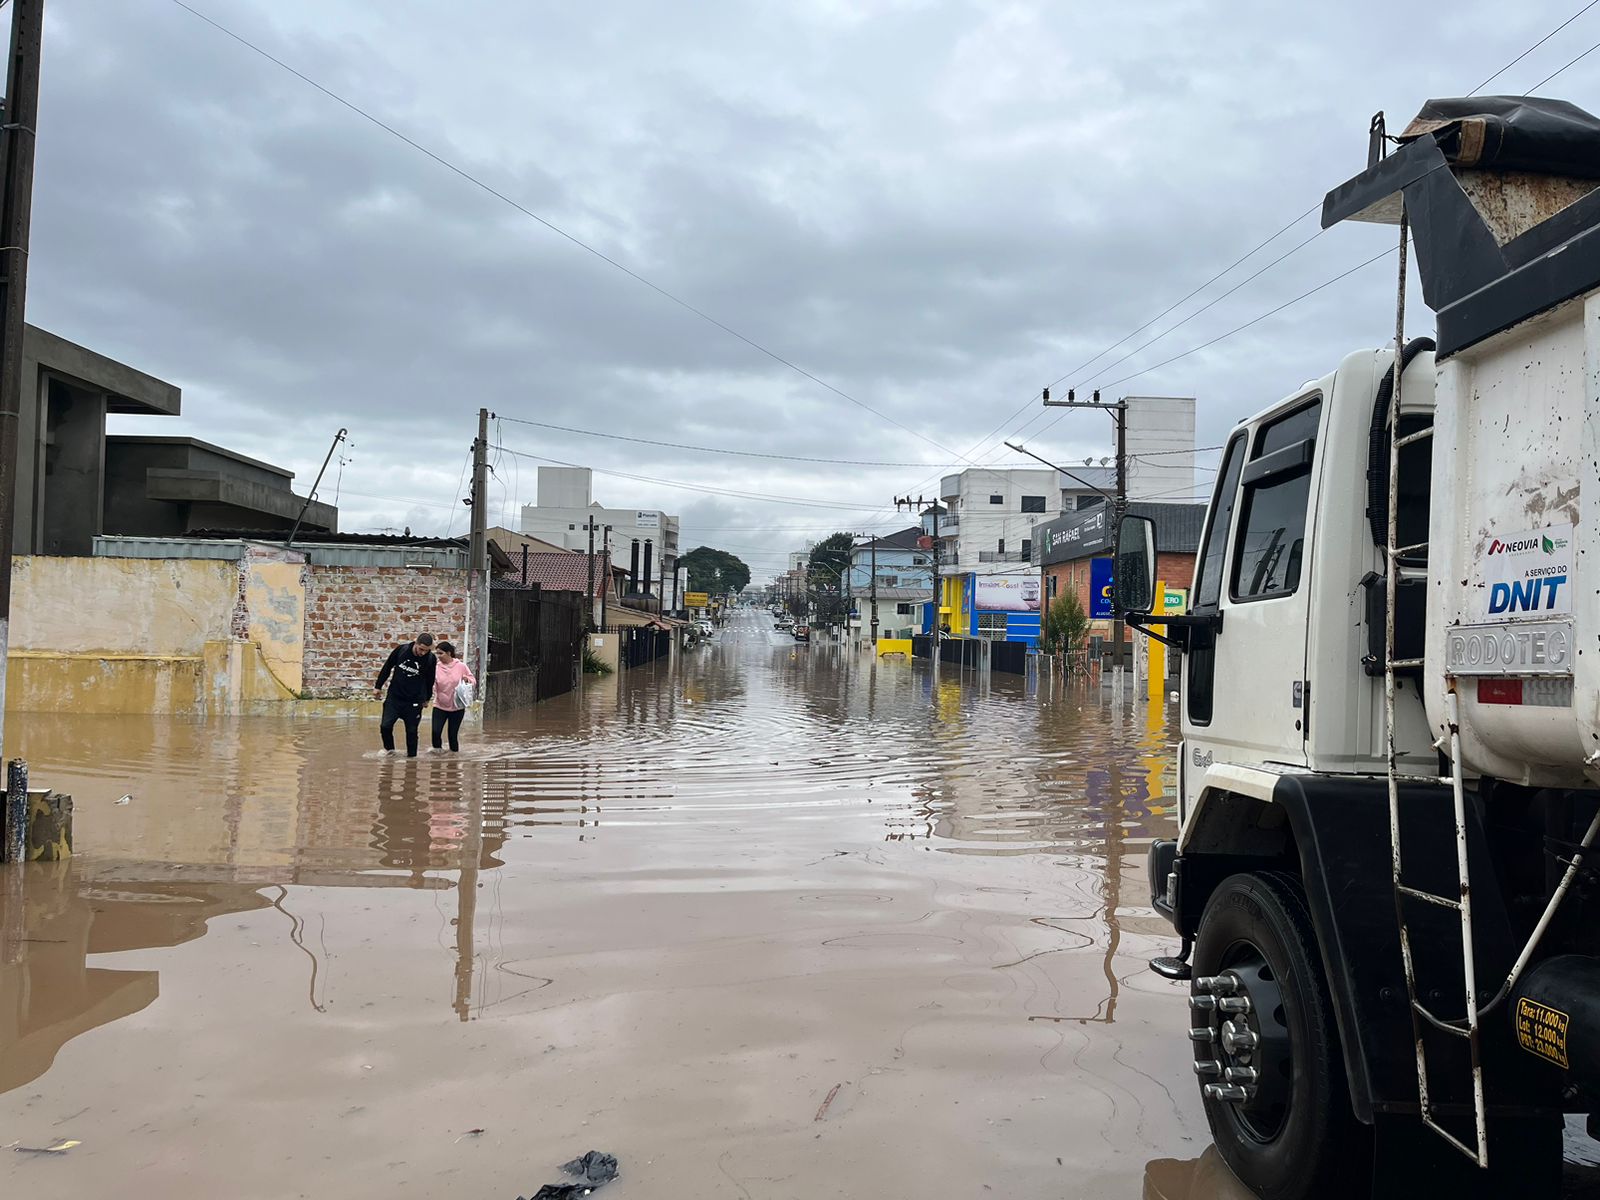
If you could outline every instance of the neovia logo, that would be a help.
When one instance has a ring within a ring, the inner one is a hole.
[[[1556,610],[1560,588],[1568,581],[1566,574],[1559,574],[1492,584],[1489,608],[1491,614]]]

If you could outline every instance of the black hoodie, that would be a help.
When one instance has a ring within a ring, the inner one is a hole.
[[[376,687],[382,689],[386,680],[390,680],[387,699],[403,704],[420,706],[430,700],[433,693],[437,662],[432,654],[420,657],[413,652],[413,643],[408,642],[394,648],[377,678]]]

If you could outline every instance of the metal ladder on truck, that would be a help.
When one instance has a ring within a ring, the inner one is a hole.
[[[1399,790],[1404,777],[1398,772],[1395,733],[1396,671],[1422,667],[1422,658],[1396,659],[1396,624],[1402,559],[1426,549],[1427,542],[1398,546],[1399,454],[1404,447],[1433,437],[1433,425],[1402,436],[1400,419],[1405,358],[1404,321],[1408,236],[1408,223],[1403,210],[1400,218],[1399,279],[1396,314],[1396,332],[1389,415],[1389,461],[1385,557],[1386,577],[1384,684],[1387,776],[1394,898],[1407,995],[1412,1022],[1421,1117],[1424,1124],[1481,1167],[1488,1165],[1484,1078],[1480,1047],[1480,1011],[1476,988],[1471,901],[1457,696],[1454,677],[1446,682],[1450,775],[1438,782],[1448,782],[1452,793],[1459,889],[1455,898],[1413,888],[1403,882]],[[1406,911],[1407,900],[1430,904],[1454,911],[1459,915],[1466,1022],[1442,1020],[1419,1000]],[[1439,1123],[1430,1100],[1425,1025],[1467,1041],[1470,1054],[1476,1145],[1466,1143]],[[1537,941],[1537,931],[1512,974],[1513,980]]]

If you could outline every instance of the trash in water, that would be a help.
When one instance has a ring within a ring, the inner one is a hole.
[[[80,1140],[70,1139],[45,1147],[32,1147],[15,1144],[11,1147],[18,1153],[43,1154],[50,1154],[63,1153],[82,1144]]]
[[[133,797],[131,793],[123,795],[113,803],[117,805],[127,805],[132,801]]]
[[[576,1200],[587,1195],[615,1179],[618,1174],[618,1159],[613,1155],[598,1151],[591,1151],[580,1157],[564,1164],[561,1169],[566,1173],[577,1178],[578,1182],[543,1185],[530,1200]],[[517,1200],[528,1200],[520,1195]]]

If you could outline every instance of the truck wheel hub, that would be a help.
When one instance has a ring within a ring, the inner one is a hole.
[[[1196,1054],[1195,1070],[1207,1100],[1224,1103],[1244,1132],[1257,1141],[1270,1141],[1282,1128],[1288,1113],[1293,1067],[1292,1044],[1277,979],[1255,946],[1240,946],[1232,964],[1218,975],[1196,977],[1190,1002],[1193,1019],[1190,1035]]]

